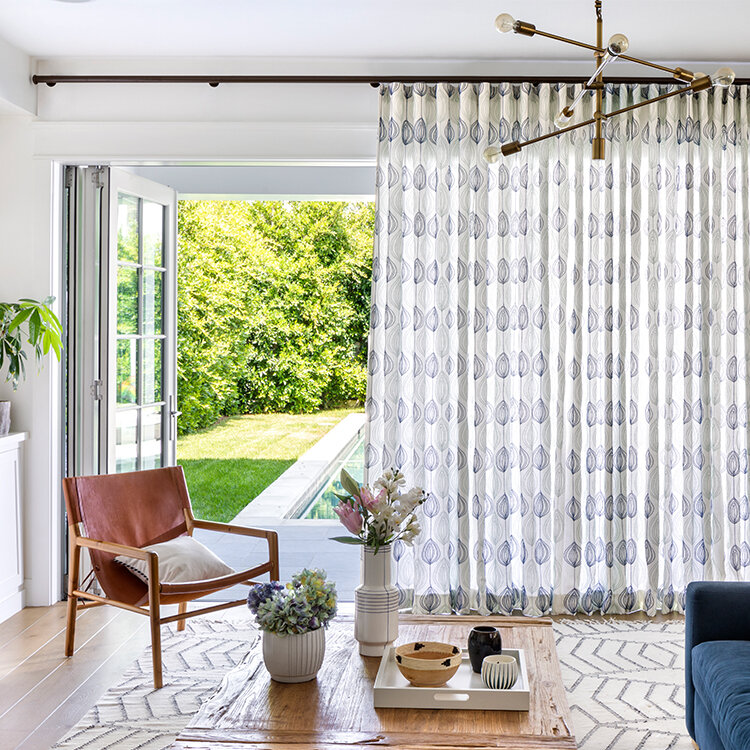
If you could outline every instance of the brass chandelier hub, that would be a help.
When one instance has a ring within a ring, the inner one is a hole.
[[[572,102],[564,107],[554,120],[555,130],[546,134],[523,142],[513,141],[500,146],[490,146],[484,152],[484,158],[492,164],[502,157],[520,152],[523,147],[593,124],[592,155],[593,160],[602,160],[605,156],[605,141],[602,130],[603,122],[611,117],[637,109],[680,94],[700,91],[714,86],[727,87],[733,83],[735,75],[731,68],[722,67],[711,76],[701,73],[694,73],[680,67],[673,68],[624,54],[629,48],[628,38],[623,34],[613,34],[604,47],[603,35],[602,0],[593,0],[596,19],[596,41],[594,45],[564,37],[539,29],[534,24],[516,20],[509,14],[503,13],[497,16],[495,23],[496,29],[502,33],[512,32],[526,36],[541,36],[593,51],[595,71]],[[607,66],[618,59],[624,60],[669,73],[675,81],[686,85],[669,92],[608,113],[603,111],[604,71]],[[587,91],[594,92],[594,115],[590,118],[570,125],[577,106]]]

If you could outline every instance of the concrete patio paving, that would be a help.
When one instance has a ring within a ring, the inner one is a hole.
[[[330,537],[346,533],[338,521],[283,519],[253,517],[252,526],[274,530],[279,534],[280,579],[286,582],[303,567],[325,569],[329,579],[336,583],[339,601],[353,601],[355,588],[359,583],[360,547],[331,541]],[[266,559],[267,549],[265,541],[236,535],[214,533],[196,529],[195,537],[236,570],[251,565],[254,561]],[[214,594],[209,598],[213,601],[226,601],[246,596],[247,586],[237,586]]]

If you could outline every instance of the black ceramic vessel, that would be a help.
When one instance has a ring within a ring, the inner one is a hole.
[[[502,651],[502,642],[500,632],[496,627],[488,626],[477,626],[472,629],[469,635],[468,642],[468,651],[473,671],[480,674],[482,662],[486,656],[494,654],[500,654]]]

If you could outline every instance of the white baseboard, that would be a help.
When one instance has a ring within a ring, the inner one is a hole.
[[[21,590],[8,595],[0,601],[0,623],[3,622],[24,608],[25,604],[25,592]]]

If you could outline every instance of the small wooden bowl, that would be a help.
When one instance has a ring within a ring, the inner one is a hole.
[[[415,687],[436,687],[445,684],[457,671],[461,663],[462,656],[459,648],[451,644],[424,641],[406,644],[399,646],[395,649],[397,666],[402,675]]]

